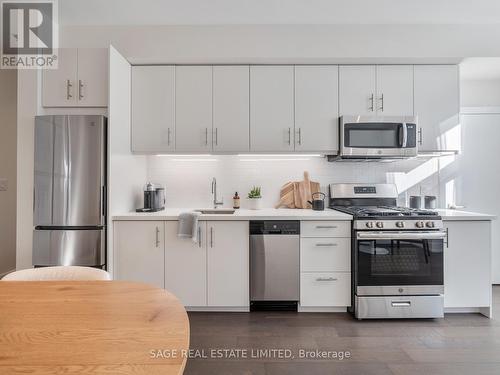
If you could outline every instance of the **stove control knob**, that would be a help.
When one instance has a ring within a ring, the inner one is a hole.
[[[377,222],[376,224],[377,228],[383,228],[384,227],[384,223],[382,222]]]
[[[430,221],[426,223],[426,227],[429,228],[433,228],[435,227],[435,223],[431,221]]]
[[[416,222],[416,227],[419,228],[423,228],[424,226],[424,222],[420,221]]]
[[[374,227],[374,223],[372,222],[366,222],[366,227],[371,228],[373,228]]]
[[[404,228],[405,227],[405,223],[402,221],[398,221],[400,222],[396,222],[396,227],[400,228]]]

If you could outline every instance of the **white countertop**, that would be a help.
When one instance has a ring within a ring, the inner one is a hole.
[[[494,215],[465,211],[450,209],[436,209],[436,210],[442,218],[443,220],[454,221],[482,221],[495,220],[497,217]]]
[[[222,221],[231,220],[274,220],[278,219],[289,220],[323,220],[346,221],[352,220],[352,216],[330,209],[326,209],[323,211],[315,211],[307,209],[281,209],[267,208],[259,210],[250,210],[242,209],[236,210],[234,214],[202,214],[199,220],[218,220]],[[172,208],[161,211],[152,213],[144,213],[130,212],[112,216],[112,220],[158,220],[162,221],[177,220],[180,213],[187,212],[194,210],[193,208]],[[493,220],[497,217],[493,215],[465,211],[446,209],[437,209],[437,211],[444,220],[455,221],[478,221]]]
[[[230,220],[274,220],[278,219],[289,220],[323,220],[346,221],[351,221],[353,216],[329,209],[322,211],[315,211],[307,209],[281,209],[267,208],[259,210],[252,210],[240,209],[236,210],[234,214],[202,214],[199,220],[219,220],[223,221]],[[180,213],[193,211],[193,208],[174,208],[152,213],[143,213],[131,212],[112,216],[112,220],[177,220]]]

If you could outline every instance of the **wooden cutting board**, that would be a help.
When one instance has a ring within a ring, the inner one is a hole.
[[[277,208],[282,207],[293,208],[310,209],[311,205],[307,201],[312,199],[312,193],[319,192],[320,190],[320,183],[310,181],[309,173],[306,171],[304,174],[304,180],[297,182],[289,182],[284,185],[281,189],[280,194],[280,200],[276,207]]]

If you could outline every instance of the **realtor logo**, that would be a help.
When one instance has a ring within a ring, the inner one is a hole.
[[[56,68],[57,56],[53,53],[57,46],[57,3],[53,0],[44,0],[28,2],[16,1],[4,1],[1,3],[2,37],[2,51],[1,64],[2,68]]]

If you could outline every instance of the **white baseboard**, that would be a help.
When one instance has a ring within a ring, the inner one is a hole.
[[[186,306],[185,309],[189,312],[249,312],[250,310],[249,306],[245,307],[204,307],[206,306],[198,307]]]
[[[489,318],[492,318],[492,311],[491,307],[466,307],[462,308],[458,307],[447,307],[449,308],[444,308],[444,312],[449,314],[456,313],[478,313],[483,315]]]
[[[347,311],[347,307],[304,307],[299,305],[298,310],[298,312],[307,312],[316,313],[323,312],[342,313],[346,313]]]

